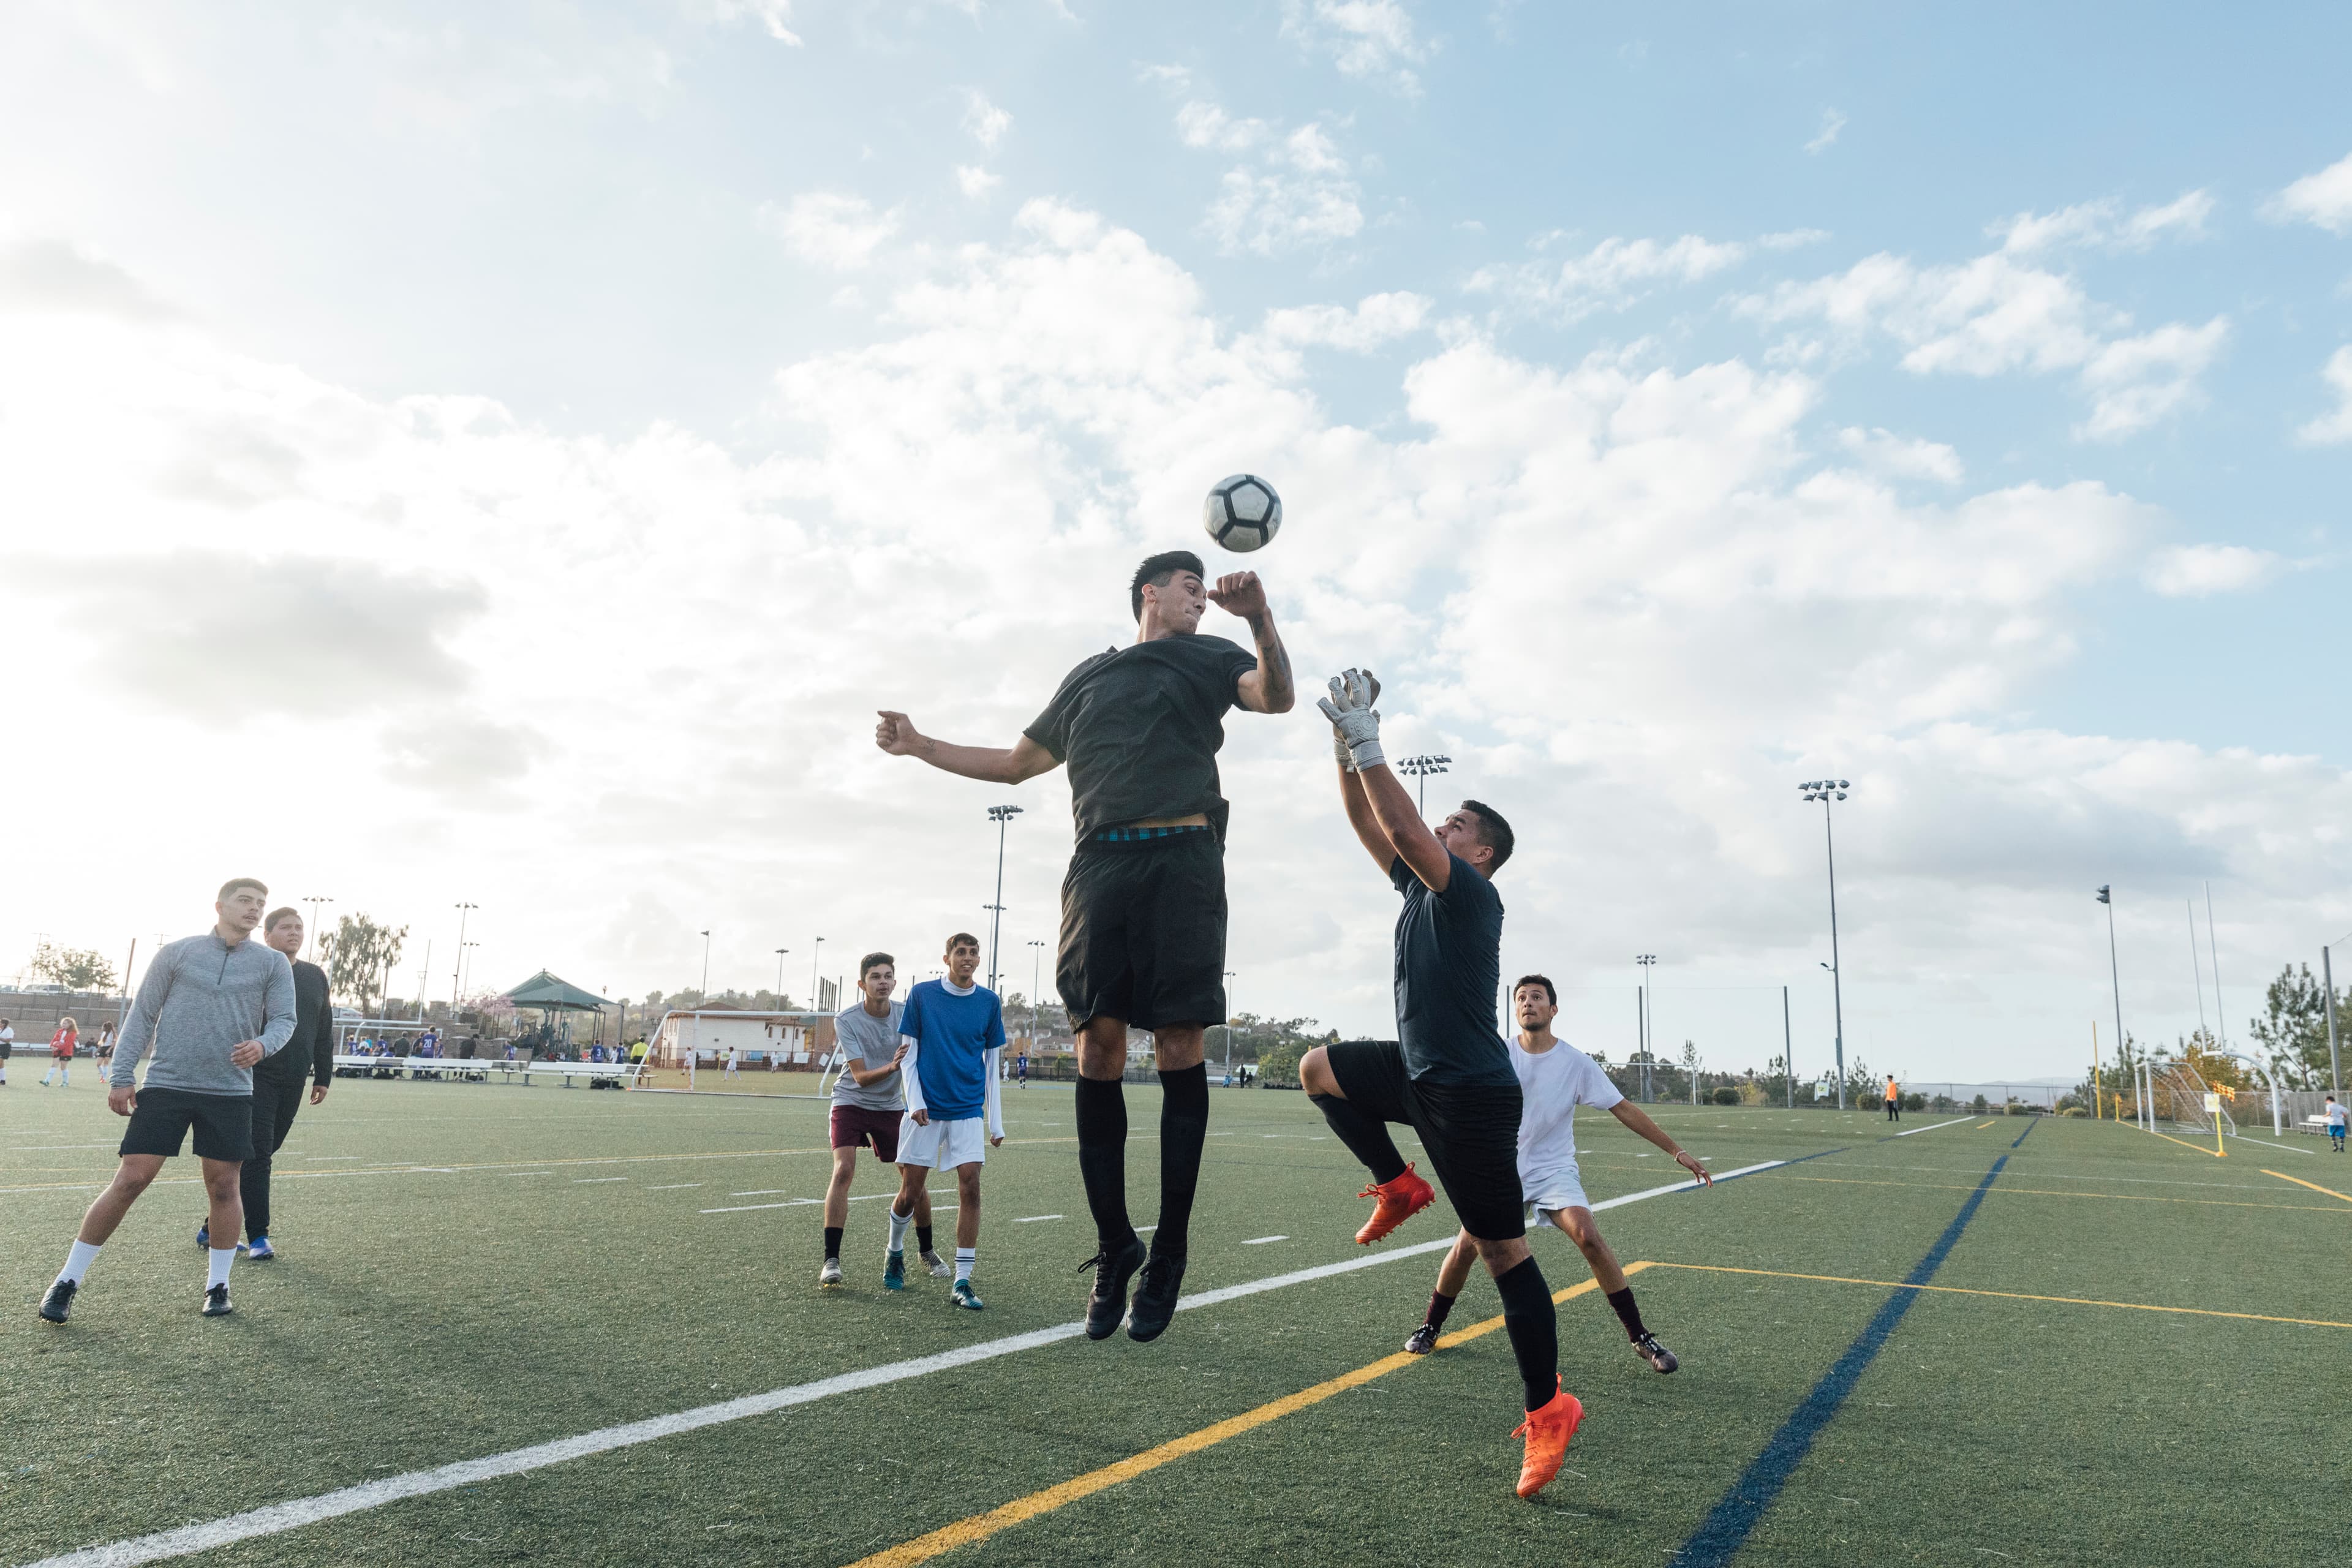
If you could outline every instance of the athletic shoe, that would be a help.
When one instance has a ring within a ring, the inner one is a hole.
[[[207,1288],[201,1315],[209,1316],[223,1316],[231,1314],[234,1310],[227,1286],[224,1283]]]
[[[899,1290],[904,1289],[905,1270],[903,1252],[894,1250],[887,1255],[883,1284],[886,1289]]]
[[[952,1272],[950,1264],[936,1252],[919,1255],[930,1277],[937,1279],[949,1279]]]
[[[1185,1259],[1155,1253],[1147,1260],[1137,1286],[1128,1327],[1129,1338],[1139,1342],[1149,1342],[1159,1337],[1167,1328],[1176,1309],[1179,1289],[1185,1269]]]
[[[47,1291],[38,1310],[39,1318],[55,1324],[65,1324],[68,1320],[73,1301],[79,1289],[78,1281],[59,1279]]]
[[[1104,1249],[1080,1266],[1080,1269],[1093,1268],[1097,1275],[1087,1302],[1085,1331],[1089,1340],[1101,1341],[1115,1332],[1126,1312],[1129,1280],[1146,1261],[1149,1251],[1139,1237],[1132,1237],[1117,1250]]]
[[[1405,1342],[1403,1348],[1406,1352],[1416,1355],[1426,1355],[1433,1352],[1437,1346],[1438,1331],[1425,1322],[1415,1329]]]
[[[1671,1373],[1678,1368],[1678,1359],[1651,1333],[1645,1331],[1637,1339],[1632,1342],[1633,1352],[1660,1373]]]
[[[1374,1213],[1356,1235],[1359,1245],[1369,1245],[1386,1237],[1412,1215],[1434,1202],[1435,1192],[1428,1182],[1418,1176],[1412,1164],[1405,1172],[1388,1183],[1370,1184],[1357,1195],[1378,1199]]]
[[[196,1237],[196,1244],[200,1248],[210,1249],[208,1221],[200,1225]],[[246,1253],[248,1249],[246,1243],[238,1242],[236,1250]]]
[[[1577,1398],[1560,1388],[1542,1408],[1528,1412],[1522,1424],[1512,1435],[1526,1437],[1526,1449],[1516,1493],[1522,1499],[1532,1499],[1557,1476],[1563,1464],[1566,1451],[1584,1412]]]
[[[970,1279],[955,1280],[950,1294],[950,1304],[955,1308],[977,1311],[984,1309],[984,1303],[977,1295]]]
[[[827,1258],[823,1262],[819,1282],[821,1287],[836,1287],[843,1284],[844,1277],[838,1258]]]
[[[250,1259],[257,1262],[274,1259],[277,1255],[267,1236],[254,1238],[249,1247],[245,1248]]]

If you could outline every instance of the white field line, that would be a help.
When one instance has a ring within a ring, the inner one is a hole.
[[[415,1497],[534,1470],[710,1426],[772,1413],[839,1394],[889,1384],[1055,1343],[1082,1334],[1083,1323],[1072,1322],[604,1428],[509,1451],[383,1479],[152,1534],[76,1550],[28,1563],[23,1568],[129,1568],[286,1531]],[[1452,1248],[1454,1237],[1448,1237],[1190,1295],[1178,1301],[1178,1311],[1202,1308]],[[1591,1205],[1597,1213],[1697,1186],[1688,1180],[1609,1199]],[[1790,1163],[1775,1160],[1720,1173],[1718,1180],[1766,1171]]]
[[[1059,1214],[1018,1217],[1013,1222],[1023,1224],[1061,1220],[1066,1216]]]
[[[1240,1245],[1250,1246],[1264,1245],[1290,1239],[1286,1235],[1274,1235],[1253,1238],[1248,1238],[1242,1241]]]
[[[1906,1137],[1919,1133],[1977,1120],[1974,1116],[1964,1116],[1943,1122],[1916,1128],[1893,1135],[1897,1138]]]
[[[747,1212],[822,1205],[823,1199],[803,1197],[765,1204],[724,1206],[703,1209],[698,1212],[706,1215]]]
[[[2308,1155],[2317,1153],[2315,1149],[2296,1147],[2276,1142],[2273,1141],[2251,1137],[2242,1133],[2235,1134],[2242,1141],[2275,1148],[2287,1152]]]
[[[570,1184],[593,1184],[626,1182],[631,1179],[626,1177],[614,1176],[611,1177],[585,1178],[572,1178]]]

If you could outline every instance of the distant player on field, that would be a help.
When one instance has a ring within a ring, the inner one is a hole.
[[[1885,1100],[1887,1121],[1900,1121],[1900,1093],[1897,1082],[1893,1074],[1887,1077],[1885,1091]]]
[[[1003,1144],[999,1055],[1006,1038],[999,997],[972,980],[981,955],[977,937],[960,931],[949,939],[944,954],[949,974],[914,985],[899,1018],[907,1109],[898,1131],[901,1190],[889,1205],[889,1236],[884,1282],[887,1289],[903,1289],[903,1240],[933,1170],[955,1169],[959,1186],[957,1241],[950,1303],[973,1311],[984,1308],[972,1284],[981,1207],[980,1178],[987,1147]]]
[[[887,952],[867,952],[859,963],[860,1000],[843,1010],[835,1019],[835,1049],[841,1054],[841,1070],[834,1087],[829,1126],[833,1169],[824,1207],[824,1258],[819,1282],[824,1288],[841,1285],[840,1248],[859,1147],[870,1147],[877,1161],[895,1167],[904,1105],[900,1067],[908,1048],[900,1037],[901,1005],[890,999],[895,989],[895,959]],[[947,1278],[950,1268],[933,1249],[931,1201],[927,1187],[918,1186],[912,1212],[920,1257],[935,1278]]]
[[[309,1103],[317,1107],[326,1098],[333,1073],[333,1047],[329,980],[323,969],[299,958],[307,934],[300,913],[288,905],[271,912],[263,923],[263,941],[289,959],[294,980],[298,1025],[287,1047],[257,1065],[252,1071],[254,1154],[241,1166],[239,1184],[250,1259],[262,1262],[277,1257],[272,1241],[271,1182],[275,1152],[281,1149],[302,1102],[306,1077],[310,1079]],[[198,1245],[209,1247],[209,1220],[197,1233]]]
[[[1611,1111],[1624,1126],[1671,1155],[1705,1186],[1714,1182],[1707,1170],[1616,1089],[1590,1057],[1554,1036],[1551,1026],[1559,1012],[1555,988],[1546,976],[1523,976],[1514,986],[1513,1009],[1520,1028],[1509,1044],[1510,1061],[1523,1094],[1517,1163],[1528,1226],[1549,1225],[1565,1234],[1580,1249],[1638,1355],[1662,1374],[1675,1371],[1678,1360],[1644,1326],[1627,1278],[1597,1226],[1580,1182],[1571,1121],[1579,1103]],[[1424,1321],[1407,1340],[1404,1349],[1416,1354],[1429,1354],[1468,1276],[1476,1244],[1465,1229],[1443,1264]]]
[[[1330,697],[1319,704],[1333,723],[1340,756],[1339,784],[1349,825],[1404,900],[1395,929],[1393,978],[1399,1041],[1345,1042],[1307,1051],[1300,1062],[1300,1081],[1341,1142],[1371,1171],[1377,1208],[1356,1239],[1375,1242],[1434,1198],[1433,1191],[1401,1156],[1384,1123],[1405,1122],[1414,1128],[1467,1235],[1495,1279],[1524,1394],[1526,1448],[1517,1490],[1531,1499],[1558,1474],[1583,1407],[1559,1382],[1556,1310],[1526,1240],[1517,1157],[1522,1110],[1521,1086],[1495,1024],[1503,907],[1489,880],[1514,847],[1509,826],[1489,806],[1468,801],[1432,831],[1384,760],[1373,702],[1379,689],[1369,674],[1351,669],[1330,682]]]
[[[43,1087],[49,1087],[53,1079],[58,1087],[69,1087],[69,1068],[78,1046],[79,1032],[77,1020],[69,1015],[61,1018],[59,1026],[53,1035],[50,1046],[53,1065],[43,1079]]]
[[[1109,1337],[1126,1311],[1129,1279],[1142,1268],[1128,1333],[1138,1342],[1157,1339],[1172,1318],[1186,1262],[1189,1224],[1210,1111],[1202,1031],[1227,1015],[1223,976],[1226,917],[1223,851],[1227,814],[1215,762],[1228,708],[1278,715],[1296,702],[1291,669],[1257,574],[1230,574],[1208,587],[1199,556],[1176,550],[1145,559],[1129,584],[1136,641],[1085,659],[1066,677],[1045,710],[1008,749],[955,746],[919,733],[903,712],[882,711],[876,743],[969,778],[1015,784],[1067,762],[1078,844],[1065,880],[1056,984],[1076,1033],[1080,1071],[1075,1104],[1079,1163],[1098,1241],[1085,1330],[1091,1340]],[[1125,1187],[1126,1110],[1121,1088],[1129,1025],[1150,1031],[1162,1089],[1160,1210],[1149,1254],[1128,1217]],[[1256,653],[1197,629],[1210,602],[1249,623]]]
[[[2326,1100],[2325,1110],[2327,1132],[2331,1142],[2332,1152],[2342,1152],[2346,1150],[2347,1126],[2347,1107],[2330,1093]]]

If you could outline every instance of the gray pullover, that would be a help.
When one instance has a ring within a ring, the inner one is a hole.
[[[240,1042],[258,1039],[267,1053],[275,1054],[291,1038],[297,1024],[296,989],[289,961],[255,937],[231,947],[214,931],[166,943],[155,953],[125,1019],[109,1079],[114,1087],[130,1086],[138,1062],[153,1048],[146,1086],[218,1095],[250,1097],[253,1072],[232,1065],[229,1052]]]

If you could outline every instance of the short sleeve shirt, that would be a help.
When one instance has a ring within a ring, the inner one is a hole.
[[[2327,1105],[2326,1114],[2329,1123],[2338,1126],[2346,1125],[2347,1121],[2347,1106],[2340,1102]]]
[[[900,1018],[901,1034],[918,1043],[915,1064],[929,1114],[935,1121],[976,1118],[983,1114],[987,1083],[985,1052],[1005,1044],[999,997],[986,987],[975,985],[961,994],[948,989],[943,982],[933,978],[913,986]]]
[[[864,1071],[887,1064],[898,1049],[903,1004],[890,1002],[886,1018],[869,1015],[861,1001],[842,1011],[834,1018],[836,1047]],[[902,1074],[897,1070],[861,1087],[844,1071],[835,1082],[831,1103],[835,1106],[889,1111],[903,1110]]]
[[[1490,881],[1458,857],[1449,855],[1451,870],[1444,892],[1433,892],[1399,857],[1391,864],[1391,881],[1404,899],[1395,927],[1394,994],[1400,1043],[1408,1075],[1416,1081],[1458,1086],[1517,1087],[1517,1079],[1496,1023],[1503,905]]]
[[[1580,1103],[1606,1110],[1625,1098],[1588,1055],[1562,1041],[1545,1052],[1532,1054],[1520,1048],[1514,1038],[1507,1049],[1523,1097],[1518,1139],[1518,1168],[1523,1180],[1576,1167],[1572,1125],[1575,1108]]]
[[[1083,839],[1107,827],[1149,819],[1207,813],[1222,838],[1226,813],[1215,758],[1223,740],[1223,715],[1237,702],[1237,680],[1258,664],[1255,656],[1223,637],[1196,635],[1162,637],[1106,651],[1074,668],[1025,734],[1067,766],[1077,836]]]

